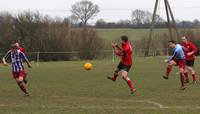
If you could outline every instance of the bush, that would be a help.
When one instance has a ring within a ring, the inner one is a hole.
[[[84,59],[93,59],[97,58],[98,54],[97,52],[100,50],[104,49],[104,42],[102,38],[101,38],[97,35],[97,31],[95,29],[91,28],[78,28],[80,29],[75,29],[71,31],[71,35],[72,37],[71,41],[73,49],[77,51],[79,51],[78,55],[81,60]]]
[[[146,36],[148,35],[142,37],[141,39],[136,41],[135,44],[135,51],[137,57],[137,55],[140,56],[146,56],[147,53],[147,51],[149,56],[165,55],[168,53],[168,47],[169,35],[166,33],[162,33],[162,34],[158,32],[159,33],[154,33],[154,36],[153,34],[152,39],[150,43],[149,41],[149,36]],[[150,47],[148,47],[148,46],[149,42],[150,44]]]
[[[62,60],[81,59],[94,59],[98,57],[98,53],[96,51],[104,49],[104,43],[103,39],[99,37],[96,30],[92,28],[74,28],[70,26],[67,22],[61,19],[54,19],[49,17],[45,17],[41,15],[37,12],[36,13],[32,12],[26,12],[19,14],[16,18],[8,14],[0,15],[0,48],[4,54],[9,48],[11,43],[18,42],[25,45],[22,46],[25,47],[27,52],[72,52],[77,51],[77,54],[56,54],[52,53],[40,54],[40,60],[45,61],[53,60],[54,61]],[[35,54],[30,54],[30,58],[35,59]]]

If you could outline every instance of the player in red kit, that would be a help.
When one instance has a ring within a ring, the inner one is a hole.
[[[193,83],[196,83],[197,77],[194,69],[193,69],[195,58],[195,53],[197,52],[197,48],[193,43],[188,40],[186,36],[182,36],[181,39],[182,40],[181,45],[182,45],[184,50],[186,63],[185,76],[185,82],[188,83],[189,83],[189,81],[188,72],[192,74]]]
[[[106,77],[109,79],[113,81],[117,81],[116,80],[119,75],[122,76],[122,77],[127,83],[130,88],[131,92],[131,93],[133,96],[136,91],[136,87],[135,89],[134,85],[128,76],[128,73],[132,65],[132,47],[130,43],[128,41],[128,37],[126,36],[121,36],[121,49],[116,43],[112,43],[112,46],[117,56],[118,56],[122,59],[121,60],[118,65],[114,72],[113,77]]]

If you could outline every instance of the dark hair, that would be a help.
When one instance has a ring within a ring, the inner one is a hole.
[[[128,40],[128,37],[124,35],[122,37],[121,35],[121,40],[125,42],[129,41]]]
[[[17,49],[17,45],[15,44],[11,44],[11,48],[13,49]]]
[[[172,40],[170,40],[169,43],[177,44],[176,43],[176,41]]]
[[[187,39],[190,37],[186,36],[184,37]]]

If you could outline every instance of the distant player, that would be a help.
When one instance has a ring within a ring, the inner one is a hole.
[[[16,81],[21,90],[23,91],[25,96],[29,96],[29,94],[25,86],[24,80],[26,75],[25,72],[24,67],[22,61],[23,60],[25,60],[29,68],[31,68],[31,65],[28,60],[25,54],[19,50],[16,44],[12,44],[11,46],[11,50],[9,50],[5,56],[4,56],[2,60],[5,67],[6,65],[7,67],[7,62],[5,61],[9,58],[11,59],[12,65],[12,71],[13,77]]]
[[[185,82],[188,83],[189,83],[189,81],[188,72],[192,74],[193,83],[195,84],[197,81],[197,77],[194,69],[193,69],[195,58],[195,53],[197,52],[197,48],[193,43],[188,40],[186,36],[182,36],[184,37],[181,37],[182,42],[181,43],[182,47],[183,45],[185,55],[186,63],[185,78]]]
[[[119,75],[122,76],[122,77],[127,83],[130,88],[131,92],[131,93],[133,96],[136,91],[136,89],[128,76],[128,73],[132,65],[132,47],[130,43],[128,41],[128,37],[126,36],[121,36],[121,49],[116,43],[112,43],[112,46],[117,56],[118,55],[121,59],[121,60],[118,65],[114,72],[113,77],[106,77],[109,79],[113,81],[117,81],[116,80]]]
[[[172,70],[168,68],[170,67],[171,69],[173,65],[178,65],[179,69],[180,77],[181,86],[180,89],[183,90],[186,88],[184,84],[184,79],[185,63],[185,57],[183,49],[181,45],[180,44],[176,44],[176,42],[172,40],[170,41],[169,42],[169,47],[173,48],[173,55],[169,58],[168,62],[168,66],[166,70],[166,75],[163,76],[164,79],[168,79],[169,74],[169,70]]]
[[[15,44],[20,51],[24,53],[25,53],[25,48],[21,47],[19,43],[17,41]]]
[[[15,44],[18,50],[19,50],[25,54],[27,54],[25,52],[25,48],[24,48],[21,46],[20,45],[17,41]],[[24,82],[27,83],[27,73],[25,71],[25,75]],[[23,60],[22,59],[22,61],[23,61]]]

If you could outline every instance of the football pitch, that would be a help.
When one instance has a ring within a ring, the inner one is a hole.
[[[137,92],[136,96],[131,96],[128,86],[120,76],[115,83],[105,78],[112,74],[113,67],[118,63],[113,64],[112,60],[99,60],[89,61],[93,64],[93,68],[90,72],[83,69],[83,64],[88,61],[76,61],[54,62],[40,62],[38,67],[36,63],[32,63],[34,68],[28,70],[29,74],[27,86],[32,96],[28,97],[23,97],[23,95],[12,78],[11,73],[10,66],[6,67],[0,66],[0,114],[80,114],[78,113],[87,114],[200,114],[200,84],[192,84],[191,82],[187,85],[187,89],[183,91],[179,90],[180,84],[176,66],[173,70],[168,81],[161,78],[164,73],[166,65],[164,62],[164,57],[146,58],[140,58],[134,58],[133,65],[129,75],[137,88]],[[199,69],[200,67],[200,58],[198,58],[195,67],[198,74],[200,75]]]

